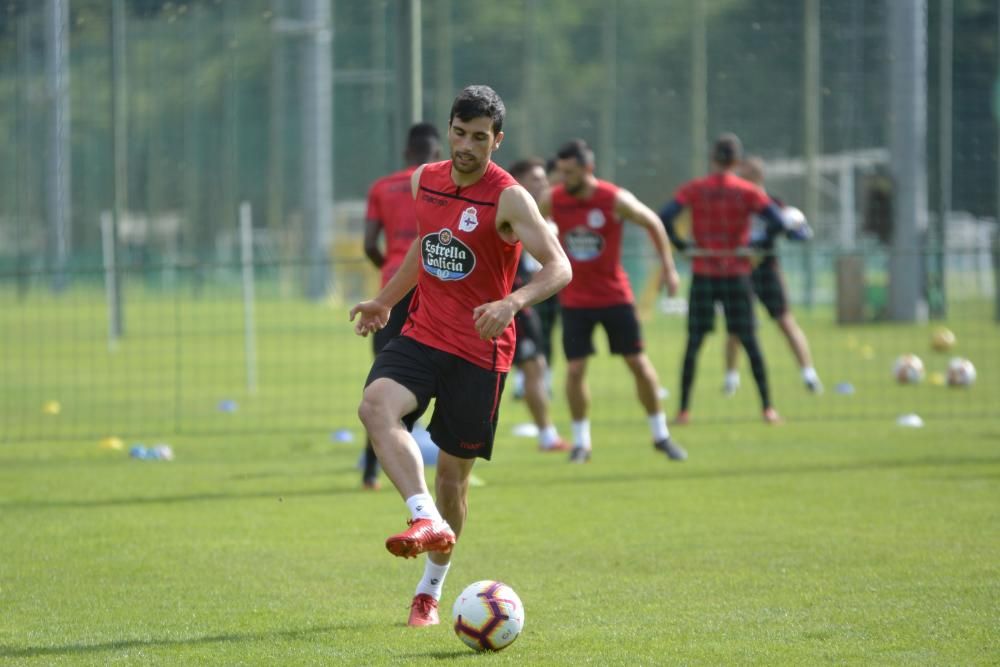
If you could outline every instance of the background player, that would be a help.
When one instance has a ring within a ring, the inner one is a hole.
[[[645,228],[653,241],[662,273],[661,279],[672,296],[680,285],[669,245],[657,215],[629,192],[594,175],[594,153],[584,141],[577,139],[566,144],[557,152],[557,164],[562,183],[553,187],[541,205],[542,212],[549,215],[558,228],[560,239],[573,267],[574,279],[559,295],[563,326],[563,345],[567,360],[567,395],[573,422],[573,448],[569,459],[579,464],[590,460],[592,448],[589,418],[589,390],[586,383],[587,360],[594,353],[593,330],[599,323],[607,332],[611,353],[622,355],[633,376],[639,400],[647,414],[655,448],[674,460],[685,460],[686,452],[671,440],[664,413],[659,402],[659,382],[654,368],[645,353],[630,283],[621,262],[622,220],[629,220]]]
[[[410,181],[413,173],[420,164],[440,159],[440,139],[437,129],[430,123],[417,123],[410,128],[404,153],[405,168],[376,180],[369,189],[364,238],[364,252],[371,262],[381,270],[381,285],[383,288],[400,266],[417,233],[417,224]],[[373,335],[373,347],[376,354],[394,337],[399,334],[406,319],[412,294],[412,290],[392,309],[388,324]],[[378,467],[376,454],[370,440],[366,440],[363,462],[362,482],[364,489],[378,489]],[[384,238],[384,253],[380,245],[380,238]]]
[[[553,294],[570,281],[570,265],[529,194],[490,159],[503,140],[504,103],[489,86],[468,86],[456,98],[451,108],[448,137],[452,159],[418,167],[411,180],[419,231],[399,270],[374,299],[356,304],[349,314],[358,334],[364,336],[384,328],[395,305],[416,285],[405,329],[378,353],[368,377],[358,412],[383,467],[410,510],[409,529],[386,539],[386,548],[397,557],[413,557],[426,552],[429,557],[411,605],[409,626],[439,624],[438,606],[453,547],[465,524],[469,481],[475,459],[491,457],[501,395],[514,350],[513,317],[519,310]],[[428,489],[419,448],[409,431],[433,398],[437,399],[428,430],[440,451],[436,466],[436,504]],[[522,244],[543,265],[528,284],[511,291]]]
[[[775,237],[766,236],[766,223],[755,215],[751,232],[751,246],[764,254],[751,273],[751,284],[754,292],[773,320],[778,324],[799,364],[803,381],[807,389],[814,393],[822,393],[822,384],[814,367],[807,338],[790,310],[785,285],[778,258],[775,251]],[[726,344],[726,373],[723,390],[728,395],[735,393],[740,383],[737,361],[740,340],[735,335],[729,335]],[[748,156],[735,169],[733,173],[764,189],[764,162],[759,156]],[[794,240],[809,240],[812,231],[804,221],[800,225],[789,229],[787,235]],[[772,203],[783,209],[783,203],[769,194]]]
[[[751,214],[760,213],[767,222],[767,237],[785,229],[786,224],[778,209],[759,187],[734,175],[732,170],[742,157],[742,146],[735,134],[724,134],[715,142],[712,152],[713,171],[709,175],[684,183],[660,214],[672,242],[682,251],[692,249],[691,244],[680,238],[674,228],[674,220],[686,206],[691,208],[691,231],[695,253],[692,262],[693,277],[689,293],[688,336],[683,364],[680,411],[675,422],[683,425],[689,421],[690,394],[695,375],[697,355],[705,336],[714,329],[715,304],[722,303],[728,332],[737,336],[747,352],[760,395],[763,418],[769,423],[780,422],[780,417],[771,404],[764,359],[757,340],[750,281],[751,263],[745,250],[750,240]]]
[[[547,380],[548,360],[542,344],[543,336],[541,321],[536,305],[520,310],[515,317],[515,323],[517,339],[514,360],[516,367],[523,372],[523,395],[539,432],[539,449],[543,451],[566,451],[570,446],[558,436],[558,432],[551,418]],[[536,201],[540,200],[549,188],[543,162],[535,157],[514,162],[509,169],[510,174],[521,184]],[[537,262],[529,253],[523,252],[519,264],[515,287],[527,282],[538,266]]]

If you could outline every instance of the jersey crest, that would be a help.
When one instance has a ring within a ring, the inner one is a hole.
[[[470,206],[462,211],[458,227],[459,230],[465,232],[473,232],[478,225],[477,209]]]

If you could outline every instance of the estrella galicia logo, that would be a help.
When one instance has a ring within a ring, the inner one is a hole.
[[[570,230],[564,234],[564,244],[567,254],[576,261],[589,261],[597,258],[603,251],[605,242],[603,236],[592,231],[587,226],[580,226]]]
[[[475,256],[471,249],[453,234],[450,229],[445,228],[436,233],[428,234],[422,238],[420,247],[423,267],[428,273],[443,281],[451,281],[464,279],[473,271],[476,261]]]

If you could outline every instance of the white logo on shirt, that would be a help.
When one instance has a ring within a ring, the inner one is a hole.
[[[587,215],[587,225],[593,229],[598,229],[604,226],[606,222],[603,212],[599,209],[591,209]]]
[[[458,229],[465,232],[471,232],[478,226],[477,209],[474,207],[468,207],[463,211],[459,222]]]

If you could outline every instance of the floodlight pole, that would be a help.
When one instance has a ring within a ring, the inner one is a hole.
[[[939,60],[938,65],[939,69],[938,186],[938,208],[935,224],[933,228],[934,266],[933,277],[939,298],[934,303],[936,317],[945,317],[947,313],[946,286],[946,265],[947,221],[952,203],[953,115],[953,78],[954,4],[953,0],[941,0]]]
[[[698,177],[706,173],[708,169],[707,153],[708,149],[707,112],[707,25],[705,0],[693,0],[692,5],[691,86],[691,177]]]
[[[804,101],[804,154],[806,171],[805,198],[804,206],[806,218],[812,225],[818,227],[820,223],[820,183],[818,159],[821,152],[821,88],[820,13],[819,0],[806,0],[804,20],[805,55],[803,59]],[[804,275],[802,301],[808,308],[813,303],[813,265],[812,244],[806,244],[802,254]]]
[[[924,250],[927,227],[926,113],[927,109],[926,77],[927,67],[927,0],[912,0],[908,2],[892,2],[888,4],[887,23],[889,34],[890,76],[890,161],[896,186],[892,240],[889,259],[888,315],[892,321],[916,321],[926,318]]]
[[[48,241],[50,267],[52,271],[52,288],[57,293],[63,291],[69,282],[66,273],[69,256],[70,238],[70,147],[69,32],[69,0],[47,0],[45,7],[46,30],[45,35],[45,44],[49,110],[48,157],[46,189],[49,234]]]
[[[111,7],[110,49],[111,53],[111,131],[113,173],[112,182],[112,213],[110,229],[109,250],[113,261],[118,249],[118,235],[127,204],[127,104],[125,51],[126,47],[126,29],[124,0],[113,0]],[[112,261],[115,273],[113,284],[114,318],[111,323],[113,336],[116,340],[124,335],[122,280],[120,262]]]

